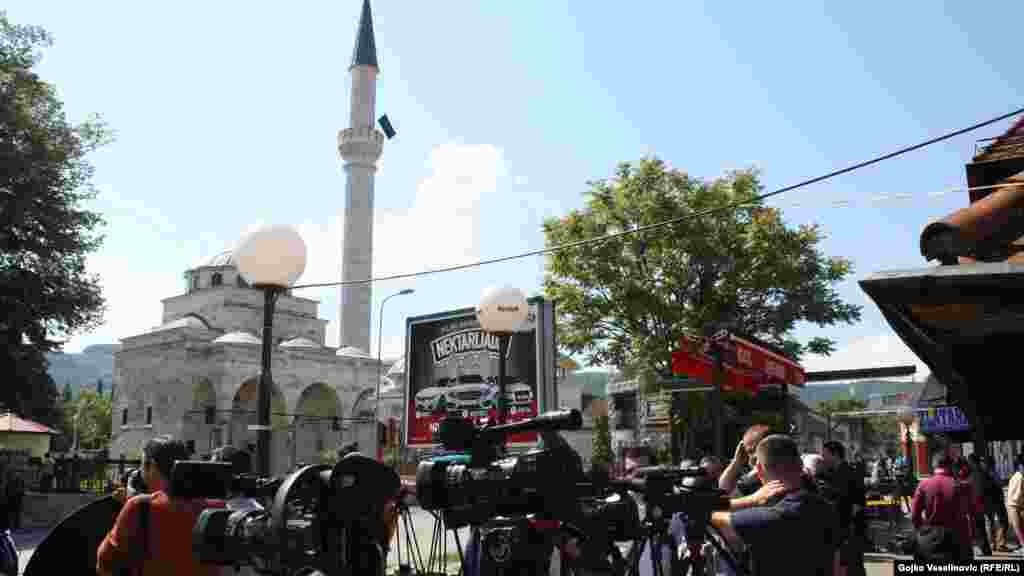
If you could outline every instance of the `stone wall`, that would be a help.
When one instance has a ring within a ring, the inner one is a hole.
[[[22,522],[22,527],[26,529],[46,529],[54,527],[62,520],[80,508],[104,496],[93,494],[85,494],[45,493],[29,492],[25,495]]]

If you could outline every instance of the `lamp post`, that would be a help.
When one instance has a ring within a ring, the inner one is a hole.
[[[409,288],[401,290],[384,298],[381,303],[379,312],[378,343],[378,356],[375,404],[375,420],[373,429],[374,433],[374,448],[381,457],[381,462],[383,459],[383,455],[381,450],[379,433],[380,429],[380,399],[382,372],[382,335],[383,313],[384,306],[387,301],[395,296],[408,295],[414,293],[414,289]]]
[[[509,337],[521,328],[528,316],[528,302],[520,289],[509,287],[489,287],[483,291],[480,302],[476,310],[477,318],[483,331],[497,335],[499,339],[497,416],[499,425],[506,422],[505,408],[505,383],[506,359]]]
[[[907,455],[908,477],[914,477],[914,458],[912,438],[910,428],[915,419],[915,411],[909,406],[904,406],[898,413],[898,420],[904,425],[905,431],[905,440],[907,448]]]
[[[307,253],[305,244],[298,232],[288,226],[268,226],[260,229],[244,238],[235,251],[234,256],[239,271],[251,287],[264,291],[261,375],[259,390],[258,425],[249,425],[248,430],[258,430],[258,453],[260,461],[260,473],[266,476],[270,476],[270,418],[272,382],[271,369],[273,316],[277,298],[299,278],[305,269]]]

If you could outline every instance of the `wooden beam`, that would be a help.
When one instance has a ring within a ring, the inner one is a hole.
[[[824,382],[857,379],[880,378],[904,376],[912,375],[916,373],[916,366],[912,365],[862,369],[806,372],[805,377],[807,382]]]

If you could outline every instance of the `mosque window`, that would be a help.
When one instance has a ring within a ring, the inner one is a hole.
[[[126,425],[127,424],[128,416],[128,410],[126,409],[122,409],[121,419],[121,423],[122,425]]]
[[[223,276],[219,273],[214,273],[211,278],[211,286],[218,286],[222,285],[223,281]]]
[[[152,424],[152,406],[148,406],[147,408],[146,406],[146,418],[145,423],[148,425]]]
[[[199,289],[199,275],[194,273],[192,276],[191,281],[191,289],[194,291]]]

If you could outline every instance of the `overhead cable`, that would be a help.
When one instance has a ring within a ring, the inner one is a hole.
[[[760,195],[748,200],[738,201],[698,211],[672,219],[600,236],[561,244],[517,254],[416,272],[405,273],[373,278],[346,281],[297,285],[293,289],[360,285],[393,280],[405,279],[473,268],[572,249],[584,245],[601,243],[629,235],[672,226],[681,222],[758,203],[766,199],[848,173],[936,144],[1024,113],[1024,108],[1019,108],[1010,112],[889,153],[864,161]]]

